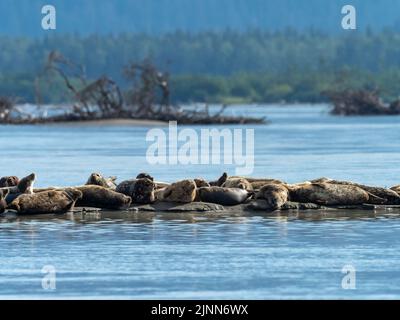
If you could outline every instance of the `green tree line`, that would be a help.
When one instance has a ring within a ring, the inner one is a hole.
[[[316,31],[300,32],[288,29],[280,32],[269,32],[257,30],[242,32],[233,31],[192,33],[177,32],[156,36],[141,34],[97,35],[86,36],[70,35],[59,35],[34,39],[30,38],[0,37],[0,95],[17,96],[28,102],[33,101],[35,92],[33,83],[36,76],[43,68],[48,53],[53,50],[57,50],[70,59],[85,66],[88,78],[94,78],[106,74],[117,81],[123,88],[127,86],[122,70],[127,64],[149,58],[162,70],[167,71],[171,74],[172,99],[177,102],[203,101],[210,102],[248,102],[305,101],[312,102],[323,101],[320,91],[341,88],[357,88],[364,87],[379,88],[385,98],[397,97],[400,91],[400,33],[389,31],[375,33],[371,31],[346,33],[341,35],[327,35]],[[52,89],[44,93],[44,99],[49,102],[59,102],[65,100],[61,81],[54,81]]]

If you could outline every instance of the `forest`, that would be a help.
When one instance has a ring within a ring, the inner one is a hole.
[[[194,102],[223,103],[248,102],[315,102],[326,101],[326,97],[320,93],[327,90],[362,89],[378,90],[384,99],[392,100],[398,97],[400,90],[400,34],[391,30],[355,32],[336,35],[310,30],[305,33],[286,28],[285,30],[272,32],[256,30],[242,31],[212,31],[193,33],[178,31],[157,36],[140,33],[123,33],[116,35],[56,35],[34,38],[0,36],[0,96],[12,96],[23,102],[33,102],[35,98],[35,79],[41,71],[49,53],[55,49],[70,59],[84,66],[87,79],[95,79],[105,74],[119,84],[122,89],[126,88],[127,80],[122,70],[128,65],[148,59],[171,77],[171,101],[182,103]],[[42,97],[45,102],[64,102],[68,100],[61,80],[54,77],[51,90],[43,88]]]

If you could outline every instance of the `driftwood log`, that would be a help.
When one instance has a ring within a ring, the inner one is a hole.
[[[387,106],[381,99],[377,91],[357,90],[346,90],[342,91],[327,91],[322,94],[326,96],[333,102],[333,108],[330,114],[347,116],[356,115],[396,115],[400,114],[400,100],[395,100]]]

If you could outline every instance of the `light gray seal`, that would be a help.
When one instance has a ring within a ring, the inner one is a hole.
[[[253,194],[243,189],[237,188],[226,188],[214,186],[210,187],[204,187],[198,189],[198,194],[201,201],[223,205],[231,206],[240,204],[246,201],[246,200]]]

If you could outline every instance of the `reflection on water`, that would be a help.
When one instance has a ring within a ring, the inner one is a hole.
[[[281,212],[272,214],[233,215],[138,212],[109,212],[21,217],[9,214],[0,218],[0,297],[7,298],[192,298],[253,299],[305,298],[398,298],[400,294],[400,222],[399,211],[338,211]],[[328,115],[325,107],[291,106],[293,107],[245,108],[255,115],[267,115],[273,123],[256,127],[256,160],[255,175],[278,178],[293,182],[324,176],[389,186],[400,183],[400,158],[398,134],[398,117],[333,118]],[[37,172],[39,186],[82,184],[93,170],[108,175],[118,175],[120,179],[130,178],[140,171],[148,171],[161,180],[171,181],[191,175],[213,179],[229,166],[194,166],[184,171],[181,167],[152,167],[144,160],[146,128],[130,127],[73,127],[38,126],[18,127],[0,126],[0,145],[2,149],[0,160],[1,175],[10,174],[23,175],[33,171]],[[42,267],[49,264],[56,268],[56,291],[42,290]],[[356,290],[345,290],[341,288],[343,266],[349,264],[356,268]]]
[[[68,298],[159,298],[164,299],[185,298],[262,299],[293,298],[396,298],[400,294],[399,251],[400,211],[334,211],[317,212],[312,210],[301,212],[294,211],[241,216],[176,213],[164,213],[100,212],[96,213],[18,217],[9,213],[0,220],[0,238],[2,259],[0,260],[1,278],[0,295],[5,298],[19,297]],[[357,269],[357,290],[345,290],[341,288],[342,275],[341,270],[345,264],[352,264]],[[57,273],[57,288],[53,291],[43,290],[41,286],[42,275],[41,270],[44,265],[55,266]]]

